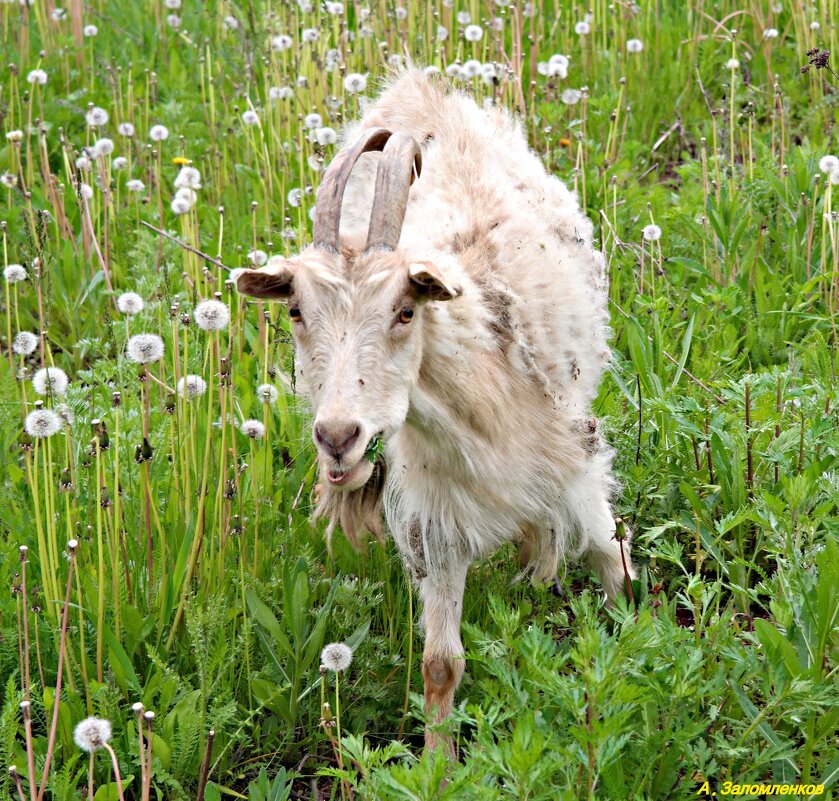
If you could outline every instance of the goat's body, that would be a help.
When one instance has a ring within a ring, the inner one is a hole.
[[[399,245],[415,259],[434,261],[464,291],[455,302],[427,305],[421,367],[405,426],[389,443],[384,508],[389,527],[414,576],[444,582],[453,560],[468,562],[488,554],[505,541],[526,538],[530,552],[530,569],[539,579],[553,577],[562,556],[594,551],[595,563],[604,551],[613,569],[600,574],[608,591],[616,592],[621,578],[612,537],[614,526],[608,506],[610,454],[597,435],[588,412],[609,357],[602,257],[591,246],[592,225],[580,211],[575,197],[530,152],[517,123],[500,111],[482,110],[464,95],[449,94],[414,71],[402,75],[366,110],[361,123],[347,134],[350,139],[367,127],[379,126],[411,134],[422,145],[423,175],[412,189]],[[369,154],[360,161],[345,194],[341,233],[349,240],[366,233],[378,154]]]

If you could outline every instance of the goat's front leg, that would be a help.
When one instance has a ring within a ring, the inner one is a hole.
[[[466,575],[468,568],[467,563],[453,559],[454,564],[446,566],[445,571],[424,578],[420,584],[424,611],[425,637],[422,670],[424,681],[427,724],[436,724],[449,715],[452,709],[454,694],[464,672],[463,648],[460,637],[460,628]],[[431,749],[443,744],[453,751],[451,740],[426,730],[426,746]]]

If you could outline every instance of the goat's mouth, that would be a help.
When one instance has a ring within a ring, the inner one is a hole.
[[[337,488],[349,490],[358,489],[364,485],[369,479],[373,471],[374,464],[364,457],[354,465],[350,467],[341,466],[331,467],[325,471],[326,478],[330,485]]]

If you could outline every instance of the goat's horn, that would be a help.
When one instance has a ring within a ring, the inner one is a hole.
[[[339,151],[326,170],[317,195],[315,220],[313,226],[313,243],[316,248],[338,251],[340,218],[341,208],[344,191],[354,165],[363,153],[373,151],[381,151],[391,136],[391,132],[382,128],[371,128],[362,132],[354,144]]]
[[[394,133],[386,144],[377,171],[375,192],[366,247],[367,250],[376,249],[393,250],[397,247],[405,215],[410,185],[420,175],[422,164],[420,147],[413,137],[404,133]]]

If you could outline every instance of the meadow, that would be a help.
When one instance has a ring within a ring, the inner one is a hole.
[[[0,481],[0,751],[0,798],[30,801],[82,799],[337,799],[428,800],[686,799],[738,784],[797,785],[805,797],[832,799],[839,779],[839,434],[836,418],[839,241],[837,111],[837,0],[597,0],[247,1],[38,0],[0,5],[0,227],[4,273],[0,312]],[[388,74],[411,58],[477,98],[519,114],[533,151],[582,198],[609,266],[614,358],[595,408],[616,451],[617,511],[632,529],[640,577],[612,609],[586,570],[570,564],[553,587],[522,582],[512,545],[471,569],[463,612],[467,670],[449,726],[459,755],[425,751],[418,601],[391,542],[354,551],[338,534],[329,553],[321,525],[310,520],[317,480],[306,405],[295,391],[291,331],[285,306],[251,301],[233,291],[227,272],[307,245],[316,187],[343,128]],[[334,641],[352,648],[352,663],[342,672],[321,668],[321,650]],[[109,722],[77,730],[89,716]]]

